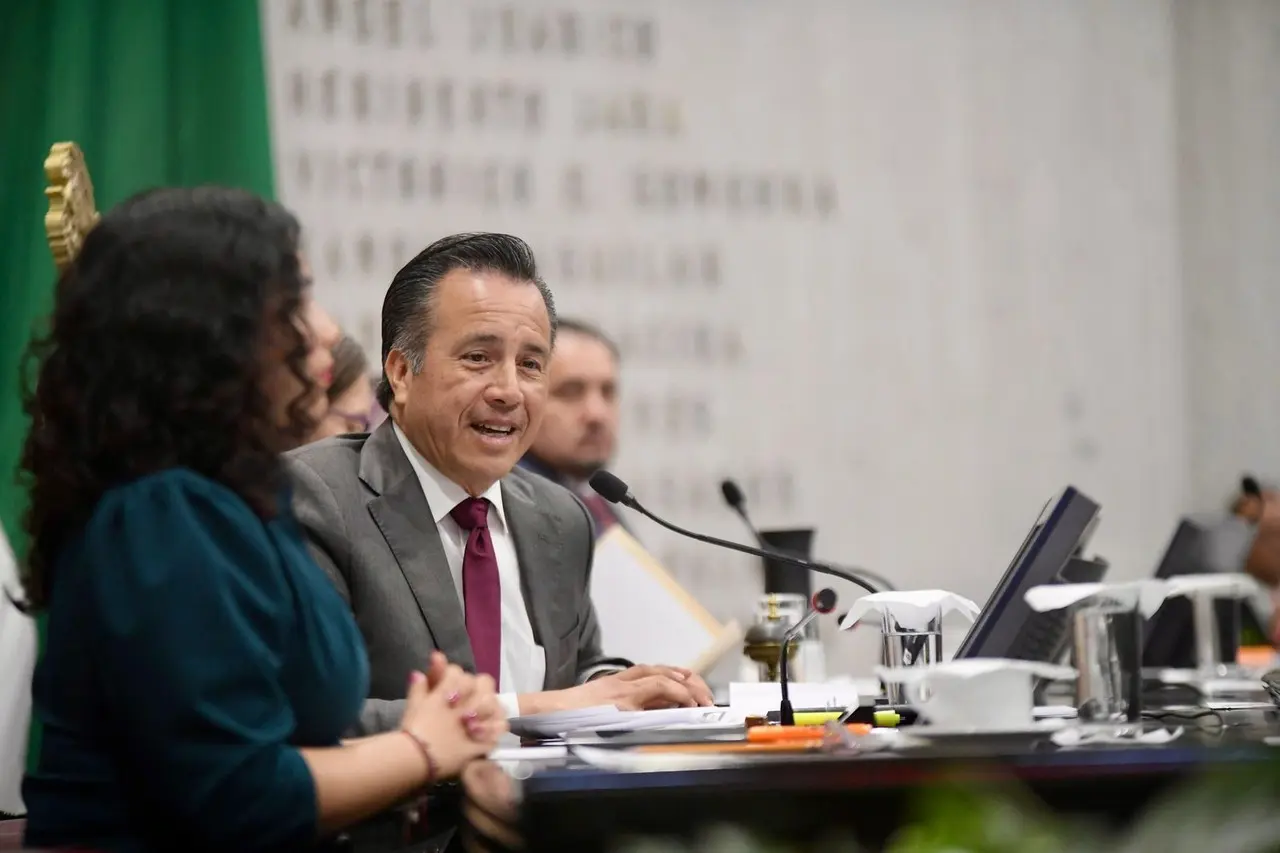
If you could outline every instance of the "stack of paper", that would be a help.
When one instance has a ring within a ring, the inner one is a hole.
[[[857,684],[851,681],[831,681],[824,683],[790,683],[788,691],[793,710],[815,709],[842,710],[859,705],[859,694]],[[763,682],[757,683],[735,682],[730,684],[729,695],[729,706],[736,713],[743,715],[762,715],[778,711],[781,699],[781,688],[778,682]]]
[[[645,711],[620,711],[614,706],[606,705],[575,710],[514,717],[509,721],[512,732],[525,738],[552,738],[571,732],[589,731],[598,732],[635,731],[665,728],[732,725],[743,721],[741,716],[723,708],[680,708]]]
[[[722,625],[688,592],[632,537],[619,525],[615,525],[596,542],[592,571],[591,598],[611,655],[638,661],[660,661],[704,673],[730,652],[740,651],[744,633],[737,621]],[[654,631],[654,625],[662,625],[662,630]]]

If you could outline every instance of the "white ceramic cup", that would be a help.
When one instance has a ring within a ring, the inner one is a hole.
[[[1006,730],[1032,726],[1034,722],[1033,689],[1033,675],[1025,670],[1000,670],[977,674],[957,674],[940,668],[928,672],[905,688],[909,701],[931,725],[948,728],[980,730]]]
[[[1059,679],[1076,677],[1072,668],[1027,661],[992,659],[969,659],[951,661],[921,668],[881,669],[877,671],[884,681],[902,684],[905,697],[929,725],[947,729],[975,731],[1016,730],[1034,726],[1034,681],[1038,676]]]

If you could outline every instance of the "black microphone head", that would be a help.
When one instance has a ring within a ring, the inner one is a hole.
[[[589,479],[590,487],[612,504],[625,503],[629,497],[629,489],[626,483],[608,471],[603,469],[595,472]]]
[[[723,479],[720,486],[723,497],[727,505],[736,510],[740,510],[745,502],[745,496],[738,484],[732,479]]]
[[[818,613],[826,615],[835,609],[837,601],[837,596],[834,590],[830,588],[823,588],[814,593],[811,600],[812,609]]]

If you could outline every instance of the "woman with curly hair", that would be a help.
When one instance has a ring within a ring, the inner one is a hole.
[[[313,377],[328,371],[328,358],[311,319],[317,316],[298,254],[298,224],[286,210],[243,191],[201,188],[150,191],[115,208],[88,234],[81,252],[58,284],[51,332],[33,347],[40,372],[27,406],[33,423],[21,462],[31,488],[26,605],[48,612],[47,646],[33,683],[34,707],[44,731],[39,763],[24,782],[28,844],[116,851],[300,849],[317,845],[336,831],[395,804],[487,752],[505,727],[490,679],[470,676],[436,656],[410,679],[402,728],[392,733],[342,743],[366,696],[369,665],[351,612],[305,550],[278,455],[310,435],[323,408],[323,387]]]

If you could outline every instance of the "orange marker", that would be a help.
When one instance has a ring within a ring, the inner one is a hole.
[[[821,748],[823,742],[818,739],[764,742],[746,742],[679,744],[645,745],[634,747],[635,752],[652,753],[700,753],[721,754],[785,752],[801,753]]]
[[[818,726],[760,726],[747,729],[747,741],[753,743],[766,743],[808,741],[814,741],[821,742],[824,735],[824,727]],[[850,724],[845,727],[852,734],[864,735],[872,731],[872,726],[865,724]]]

